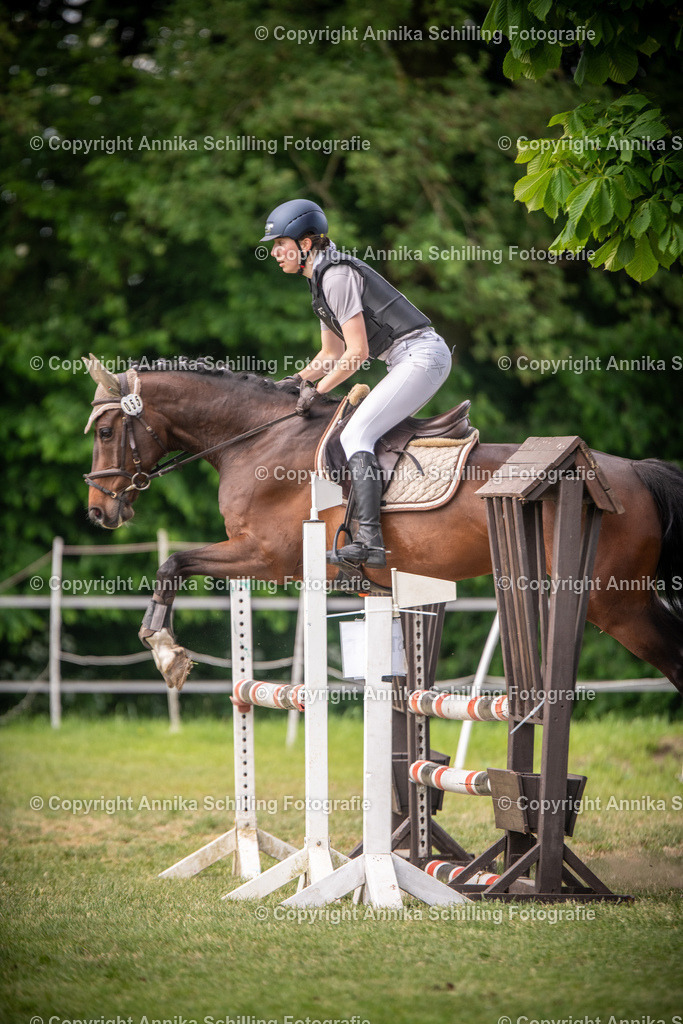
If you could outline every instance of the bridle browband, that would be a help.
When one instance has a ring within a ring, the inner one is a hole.
[[[157,463],[149,473],[141,470],[141,460],[136,441],[134,430],[134,425],[137,420],[153,438],[165,456],[169,451],[154,430],[142,417],[144,409],[142,399],[137,391],[130,392],[126,374],[118,374],[121,385],[121,398],[120,405],[124,420],[121,441],[121,461],[125,464],[126,442],[127,438],[131,451],[135,469],[132,473],[123,468],[114,468],[83,474],[86,483],[106,495],[120,501],[128,491],[144,491],[148,489],[152,480],[167,474],[201,458],[221,448],[229,446],[255,435],[298,414],[292,412],[260,425],[234,437],[218,443],[196,454],[180,453],[164,463]],[[130,485],[117,492],[112,490],[96,482],[95,478],[107,477],[122,476],[130,480]],[[113,403],[109,397],[92,402],[94,406]]]

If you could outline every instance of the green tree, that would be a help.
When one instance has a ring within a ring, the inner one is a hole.
[[[562,125],[562,137],[519,140],[517,163],[528,163],[527,173],[515,184],[514,195],[531,211],[542,210],[554,221],[563,214],[567,217],[550,250],[558,252],[581,249],[592,239],[600,246],[591,256],[591,265],[613,271],[624,270],[639,283],[653,277],[661,265],[668,270],[683,252],[682,138],[668,126],[665,114],[654,99],[661,90],[661,68],[666,66],[669,98],[680,96],[680,58],[683,22],[676,3],[623,0],[606,8],[587,2],[554,4],[547,0],[495,0],[483,25],[487,32],[502,32],[511,43],[502,68],[512,80],[523,77],[537,81],[579,50],[572,72],[575,85],[631,82],[641,70],[650,94],[633,90],[616,98],[594,99],[550,118],[548,126]],[[680,105],[671,111],[680,129]],[[672,89],[672,75],[679,87]]]

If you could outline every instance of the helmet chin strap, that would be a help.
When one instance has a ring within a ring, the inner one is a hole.
[[[299,268],[297,272],[298,275],[302,275],[304,271],[307,260],[311,250],[305,251],[300,245],[298,240],[295,241],[299,250],[300,262]]]

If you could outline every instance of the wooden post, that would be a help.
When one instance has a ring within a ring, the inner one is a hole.
[[[61,667],[60,663],[61,645],[61,597],[63,554],[64,543],[62,538],[57,536],[53,538],[50,584],[50,619],[49,664],[50,718],[52,728],[58,729],[61,725]]]

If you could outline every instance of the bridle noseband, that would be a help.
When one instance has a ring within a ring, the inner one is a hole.
[[[164,454],[169,454],[169,451],[153,429],[142,417],[144,409],[142,399],[137,391],[129,392],[126,373],[118,374],[121,385],[121,400],[120,405],[123,416],[123,425],[121,441],[121,462],[125,464],[126,442],[128,438],[135,469],[132,473],[123,468],[115,468],[84,474],[84,479],[89,486],[97,489],[107,496],[121,501],[124,495],[130,491],[143,491],[149,488],[154,471],[147,473],[141,470],[141,460],[135,437],[134,424],[137,420],[153,438]],[[95,477],[111,477],[122,476],[130,479],[130,484],[118,492],[112,490],[96,482]],[[111,404],[111,400],[107,398],[94,401],[92,405]]]

